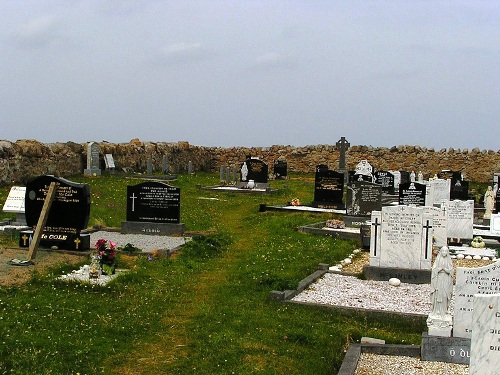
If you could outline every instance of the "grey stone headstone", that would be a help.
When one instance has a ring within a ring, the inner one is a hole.
[[[84,171],[84,175],[86,176],[101,175],[101,170],[99,165],[99,161],[100,149],[98,144],[94,142],[90,142],[87,146],[87,167]]]
[[[188,164],[188,174],[190,174],[190,176],[193,172],[193,165],[192,161],[189,161]]]
[[[452,201],[447,201],[442,204],[446,214],[447,224],[447,238],[473,239],[474,200],[463,201],[456,200]]]
[[[151,175],[153,172],[153,168],[152,159],[153,158],[149,157],[147,159],[147,174]]]
[[[491,295],[475,295],[473,305],[474,305],[471,345],[471,356],[470,361],[469,374],[474,375],[495,375],[499,373],[500,363],[500,294],[495,294]]]
[[[168,159],[167,155],[163,155],[162,161],[162,165],[163,173],[166,174],[167,174],[169,169],[168,164]]]
[[[219,180],[221,181],[225,181],[225,168],[224,166],[220,166],[219,173],[219,178],[220,176]]]

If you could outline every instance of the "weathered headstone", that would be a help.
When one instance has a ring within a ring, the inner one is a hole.
[[[226,167],[224,166],[220,166],[219,172],[220,176],[219,180],[221,181],[219,182],[225,182],[226,178],[225,177]]]
[[[450,201],[451,180],[434,179],[428,181],[426,185],[427,186],[426,201],[425,205],[430,206],[440,206],[443,201]]]
[[[381,186],[377,184],[363,181],[359,182],[355,181],[347,186],[347,198],[346,203],[347,215],[358,216],[369,216],[372,212],[381,210],[382,206],[381,204],[382,190]]]
[[[188,163],[188,173],[189,175],[193,174],[193,162],[190,160]]]
[[[391,172],[387,171],[378,171],[376,172],[375,173],[375,183],[379,184],[381,187],[383,192],[387,194],[394,194],[395,188],[395,178],[393,174]]]
[[[496,263],[481,267],[473,268],[469,268],[457,267],[456,276],[453,328],[453,336],[458,337],[471,338],[473,330],[473,315],[474,307],[473,302],[476,295],[487,294],[493,294],[500,293],[500,261]]]
[[[167,155],[163,155],[162,160],[162,169],[164,174],[168,174],[169,172],[168,159]]]
[[[274,178],[277,179],[286,179],[287,177],[288,166],[286,161],[280,160],[275,160],[274,163]]]
[[[90,248],[90,236],[87,234],[81,234],[81,231],[87,227],[89,221],[91,200],[90,195],[90,189],[88,185],[73,182],[65,179],[47,175],[38,177],[28,181],[26,188],[25,203],[26,219],[27,225],[34,228],[37,224],[49,187],[52,182],[57,182],[58,185],[55,198],[51,206],[47,220],[46,225],[42,234],[40,245],[46,247],[51,247],[55,246],[60,249],[73,250],[84,250]],[[29,247],[30,237],[33,231],[23,231],[20,235],[20,247]]]
[[[153,158],[149,157],[147,159],[147,174],[150,175],[153,173],[153,164],[152,159]]]
[[[469,375],[498,375],[500,367],[500,293],[489,295],[475,295],[473,304],[474,308],[473,315],[471,346],[471,354],[469,370]]]
[[[382,207],[381,211],[373,212],[371,218],[372,226],[377,228],[372,230],[372,235],[370,249],[370,266],[406,269],[425,270],[430,270],[431,266],[432,252],[432,215],[425,214],[424,210],[418,207],[404,206],[397,206],[395,207]]]
[[[472,239],[473,237],[474,200],[465,201],[456,200],[444,202],[442,206],[446,213],[447,227],[447,238],[468,239]]]
[[[20,186],[13,186],[10,190],[6,200],[3,206],[3,212],[12,213],[16,213],[16,225],[26,225],[25,210],[25,201],[26,187]]]
[[[122,223],[121,229],[122,233],[135,233],[164,235],[177,234],[182,234],[184,230],[184,224],[180,224],[180,188],[174,187],[162,182],[152,181],[148,181],[135,185],[127,187],[127,210],[126,221]]]
[[[370,182],[374,182],[373,169],[373,168],[370,163],[366,160],[361,160],[357,165],[355,168],[354,180],[362,181],[362,180]]]
[[[344,174],[329,170],[316,170],[315,177],[315,185],[313,206],[321,208],[344,209],[345,207],[343,200]]]
[[[346,152],[349,147],[350,147],[350,143],[344,138],[346,137],[341,137],[341,138],[338,142],[337,140],[336,146],[339,150],[340,151],[339,160],[339,171],[343,171],[342,172],[346,170]]]
[[[426,185],[415,182],[409,182],[405,183],[399,183],[399,205],[407,205],[424,206],[426,199]]]
[[[96,176],[101,175],[100,163],[99,161],[100,149],[98,144],[94,142],[90,142],[87,146],[87,167],[84,171],[84,176]]]

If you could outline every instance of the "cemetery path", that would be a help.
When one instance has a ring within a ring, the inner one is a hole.
[[[16,286],[24,284],[30,279],[34,272],[41,272],[61,264],[76,264],[81,262],[87,254],[86,253],[76,254],[72,254],[57,252],[38,251],[34,264],[31,266],[13,266],[8,263],[11,259],[16,259],[24,260],[27,256],[27,250],[25,250],[14,248],[0,248],[0,286]]]

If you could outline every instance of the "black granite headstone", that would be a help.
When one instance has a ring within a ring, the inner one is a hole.
[[[426,189],[426,185],[415,182],[408,182],[410,183],[399,184],[399,205],[408,205],[425,206]]]
[[[347,186],[347,199],[346,203],[347,209],[347,215],[360,216],[370,215],[372,211],[376,211],[381,210],[381,203],[382,189],[380,185],[363,181],[357,181]]]
[[[244,165],[246,165],[246,172],[247,170],[246,178],[242,175],[241,181],[246,182],[253,179],[255,183],[268,183],[268,165],[264,162],[262,160],[253,158],[249,158],[242,164],[240,169],[244,168]]]
[[[275,179],[286,179],[287,177],[287,163],[286,161],[276,160],[274,162],[274,175]]]
[[[180,223],[180,188],[174,187],[162,182],[152,181],[148,181],[132,186],[127,186],[127,221],[136,222],[169,223]]]
[[[314,206],[324,208],[341,209],[345,208],[343,200],[344,174],[329,170],[324,170],[317,168],[315,176]]]
[[[441,179],[445,179],[462,180],[462,173],[459,171],[445,170],[443,170],[437,174],[438,178]]]
[[[468,193],[469,195],[469,182],[464,180],[456,180],[452,179],[450,190],[450,200],[468,200],[469,198]]]
[[[410,172],[404,171],[400,171],[400,184],[410,183]]]
[[[387,171],[381,171],[383,170],[375,172],[375,182],[381,186],[383,192],[389,194],[394,194],[394,175],[391,173]]]
[[[49,213],[45,227],[41,237],[40,245],[46,247],[51,247],[56,246],[61,249],[76,250],[81,250],[88,249],[90,240],[88,235],[81,235],[80,232],[87,227],[90,214],[90,207],[91,199],[89,186],[49,175],[35,178],[29,181],[26,186],[25,207],[26,221],[28,226],[35,228],[38,222],[50,184],[54,182],[59,183],[54,200],[50,208]],[[28,247],[30,241],[27,239],[32,235],[32,231],[21,232],[20,243],[20,247]]]

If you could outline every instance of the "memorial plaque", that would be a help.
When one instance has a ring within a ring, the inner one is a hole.
[[[383,192],[389,194],[394,194],[395,186],[395,178],[393,174],[387,171],[377,171],[375,174],[375,183],[381,185],[382,191]]]
[[[424,206],[426,199],[426,185],[415,182],[409,182],[405,183],[399,183],[399,205],[407,205]]]
[[[322,208],[342,209],[345,208],[343,201],[344,174],[337,172],[328,170],[326,171],[316,171],[315,176],[314,206]]]
[[[260,159],[250,158],[243,162],[240,169],[241,171],[241,182],[247,182],[250,180],[254,180],[255,183],[268,183],[268,165]]]
[[[490,295],[475,295],[473,304],[474,308],[473,314],[471,347],[471,354],[469,370],[469,375],[495,375],[499,374],[500,364],[500,293]]]
[[[127,186],[127,221],[149,222],[156,223],[180,223],[180,188],[174,187],[162,182],[148,181],[132,186]]]
[[[454,307],[453,330],[453,336],[458,337],[471,338],[473,330],[473,316],[475,295],[488,294],[496,294],[500,293],[500,262],[497,261],[496,263],[482,267],[472,268],[457,267],[456,276],[456,281],[454,294],[455,298]]]
[[[442,207],[444,208],[446,214],[447,224],[447,238],[472,239],[473,237],[473,229],[474,207],[474,201],[470,200],[466,201],[455,200],[444,202]]]
[[[51,182],[55,182],[59,183],[55,197],[50,210],[45,229],[51,232],[58,232],[77,233],[81,230],[86,228],[88,224],[90,213],[90,204],[91,198],[89,185],[74,182],[61,178],[59,178],[49,175],[38,177],[28,181],[26,188],[25,204],[26,218],[27,225],[32,227],[36,226]]]
[[[361,181],[363,182],[354,182],[347,187],[347,200],[346,204],[347,208],[347,215],[359,216],[370,215],[372,211],[376,211],[381,210],[382,206],[381,204],[382,190],[381,186],[377,184]]]
[[[370,250],[370,265],[377,267],[385,267],[407,269],[426,270],[430,270],[431,266],[432,252],[432,216],[425,213],[422,208],[416,207],[404,206],[388,207],[382,207],[381,212],[372,212],[372,225],[378,228],[372,228],[373,235]]]
[[[274,162],[274,175],[275,179],[286,179],[287,177],[287,163],[286,161],[276,160]]]

